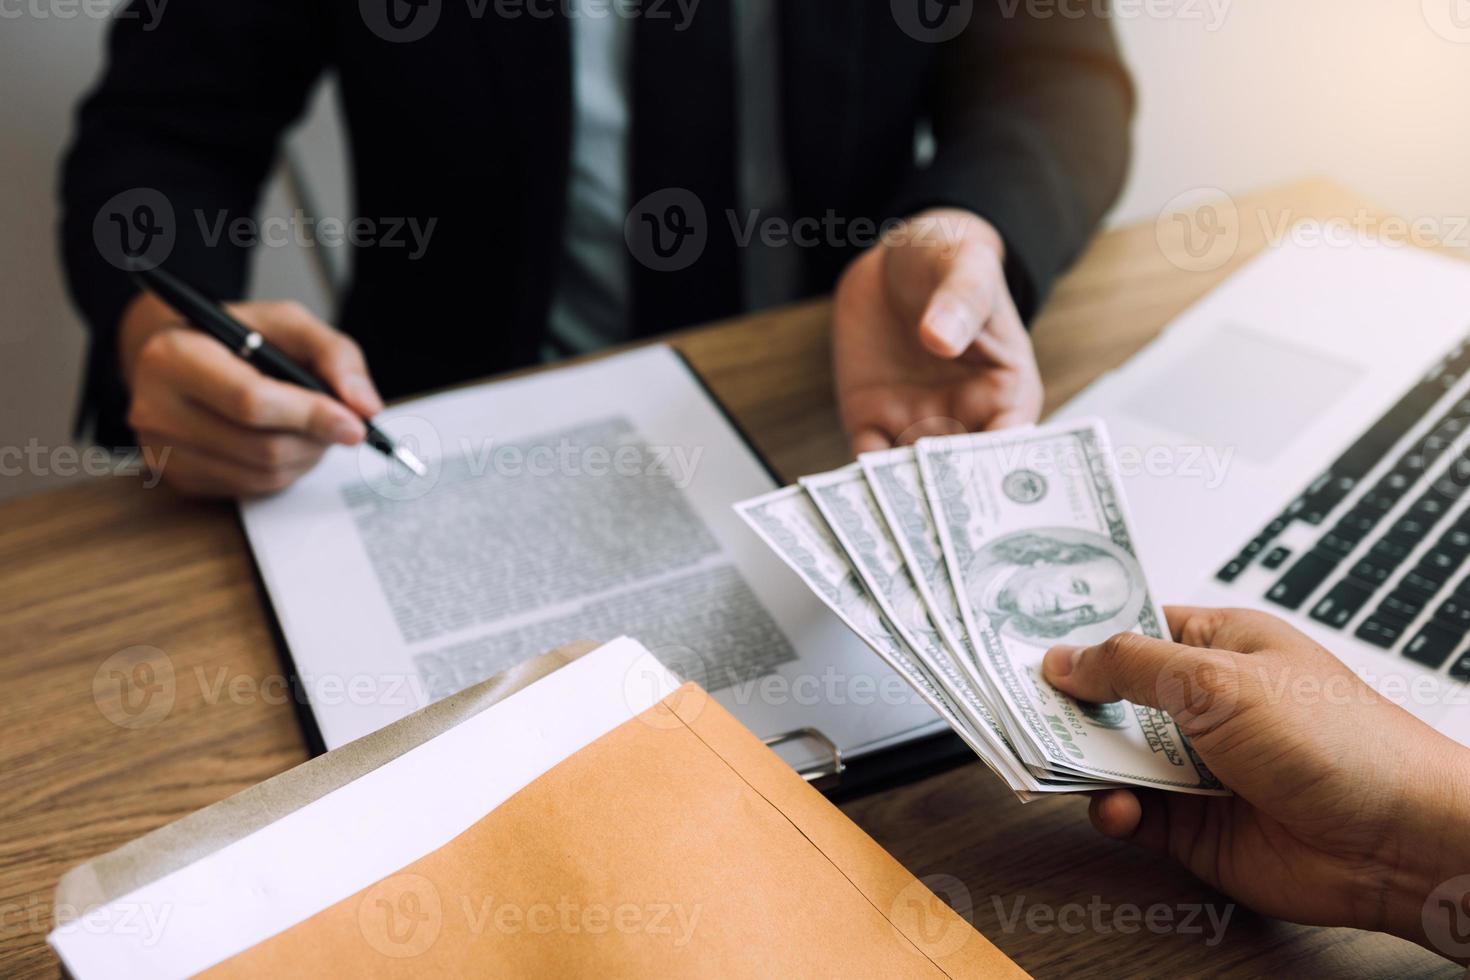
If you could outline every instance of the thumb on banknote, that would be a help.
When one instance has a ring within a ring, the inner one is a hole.
[[[1234,660],[1236,655],[1225,651],[1211,650],[1133,633],[1121,633],[1091,647],[1057,646],[1049,650],[1043,662],[1044,677],[1057,689],[1083,702],[1104,703],[1123,700],[1163,710],[1173,718],[1185,735],[1193,738],[1215,729],[1228,720],[1239,703],[1240,681]]]

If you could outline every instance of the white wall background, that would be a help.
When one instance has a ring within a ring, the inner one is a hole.
[[[1140,90],[1134,171],[1111,221],[1151,220],[1168,200],[1201,187],[1218,187],[1233,194],[1317,174],[1332,177],[1405,217],[1441,219],[1448,227],[1470,210],[1470,0],[1115,0],[1119,32]],[[91,84],[100,64],[106,21],[85,11],[93,0],[0,0],[0,500],[66,481],[63,458],[19,469],[5,448],[68,446],[84,335],[64,295],[56,260],[55,173],[77,98]],[[345,217],[346,199],[329,99],[322,97],[292,146],[308,172],[320,213]],[[325,313],[326,299],[302,248],[260,249],[256,295],[296,296]],[[278,180],[267,200],[270,213],[288,214],[295,205]],[[1059,0],[1023,0],[1045,10]]]

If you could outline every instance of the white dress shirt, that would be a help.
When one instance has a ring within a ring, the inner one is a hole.
[[[559,283],[550,312],[548,358],[593,349],[628,338],[632,259],[624,239],[624,222],[630,202],[631,63],[635,25],[624,6],[602,0],[570,0],[573,81],[573,133]],[[734,26],[736,47],[740,214],[734,219],[743,230],[757,211],[760,223],[788,220],[789,193],[783,161],[778,83],[779,59],[775,0],[737,0]],[[744,302],[751,310],[788,301],[798,295],[799,262],[790,245],[776,248],[763,244],[757,232],[741,253]],[[723,233],[727,215],[709,215],[711,223]]]

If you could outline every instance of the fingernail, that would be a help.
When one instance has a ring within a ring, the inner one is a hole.
[[[969,345],[971,338],[971,331],[968,318],[957,307],[950,305],[942,305],[930,312],[929,321],[931,328],[955,354],[961,353]]]
[[[1079,658],[1083,651],[1082,647],[1066,645],[1058,645],[1051,648],[1044,657],[1043,669],[1046,676],[1057,678],[1064,678],[1072,673]]]
[[[383,409],[383,403],[374,386],[364,375],[349,375],[343,379],[342,384],[343,391],[346,396],[369,414],[375,414]]]
[[[345,418],[339,418],[332,425],[330,432],[332,441],[336,443],[347,445],[354,445],[362,440],[365,436],[365,427],[360,420]]]

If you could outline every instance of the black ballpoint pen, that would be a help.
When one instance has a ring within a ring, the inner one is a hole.
[[[195,327],[210,335],[267,375],[323,394],[339,401],[328,385],[263,338],[261,334],[236,320],[218,304],[207,299],[195,289],[160,268],[145,268],[140,266],[131,270],[134,280],[165,302]],[[418,476],[426,475],[427,468],[410,450],[397,444],[369,420],[364,420],[366,427],[366,443],[398,462]]]

